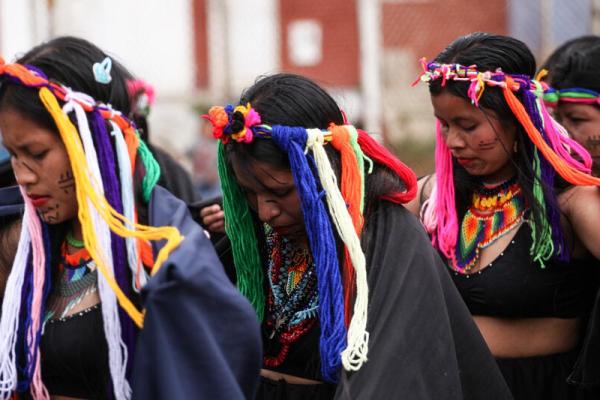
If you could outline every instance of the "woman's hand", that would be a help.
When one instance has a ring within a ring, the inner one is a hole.
[[[224,213],[219,204],[215,204],[210,206],[205,207],[200,210],[200,216],[202,223],[208,231],[216,233],[225,233],[225,229],[224,225],[225,221],[225,217]]]

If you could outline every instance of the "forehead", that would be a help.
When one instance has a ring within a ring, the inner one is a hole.
[[[436,113],[441,113],[449,115],[463,115],[468,116],[482,113],[481,111],[467,100],[461,97],[455,95],[447,91],[442,91],[441,93],[431,96],[431,102]]]
[[[24,116],[20,113],[10,110],[4,110],[0,112],[0,134],[2,137],[2,142],[9,147],[22,147],[34,145],[52,145],[60,143],[60,139],[58,134],[41,126],[32,120]]]
[[[287,186],[294,184],[293,176],[290,170],[277,168],[265,162],[251,159],[244,165],[237,160],[234,160],[233,164],[233,168],[237,179],[241,185],[252,188],[260,187],[269,189],[270,188],[277,188]]]
[[[576,103],[560,102],[557,107],[557,111],[560,113],[565,114],[579,113],[589,115],[600,115],[600,107],[595,105],[587,104]]]
[[[435,116],[443,119],[447,121],[466,119],[471,120],[487,120],[493,123],[499,119],[497,112],[488,108],[483,109],[471,104],[471,101],[455,95],[448,91],[443,91],[439,94],[431,96],[431,100],[434,110]]]

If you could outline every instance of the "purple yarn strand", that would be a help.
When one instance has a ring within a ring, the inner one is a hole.
[[[552,237],[554,245],[554,253],[559,261],[569,261],[568,247],[567,247],[560,223],[560,211],[555,195],[546,196],[546,213],[552,229]],[[539,113],[536,103],[536,96],[528,90],[523,90],[524,105],[535,127],[539,130],[547,144],[551,146],[542,122],[542,117]],[[556,172],[547,159],[539,152],[542,185],[543,189],[546,193],[554,188]]]
[[[93,137],[98,156],[98,161],[106,198],[109,204],[119,213],[123,214],[123,207],[117,174],[117,167],[113,147],[106,127],[106,123],[98,110],[93,110],[92,129]],[[131,293],[126,262],[127,258],[125,243],[125,239],[111,231],[111,246],[113,254],[113,261],[116,280],[119,286],[128,297]],[[121,324],[122,338],[128,350],[127,375],[129,376],[132,366],[133,356],[135,349],[135,341],[136,331],[133,322],[121,307],[119,309],[119,319]]]

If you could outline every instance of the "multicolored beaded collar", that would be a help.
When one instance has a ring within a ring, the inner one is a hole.
[[[318,307],[317,279],[314,263],[308,250],[299,248],[266,225],[265,232],[269,257],[268,266],[268,277],[270,290],[268,298],[268,318],[266,324],[270,331],[269,340],[278,340],[277,355],[269,354],[265,348],[264,364],[272,368],[281,365],[284,361],[291,345],[299,339],[314,326],[317,320]]]
[[[453,268],[457,271],[465,274],[469,273],[479,260],[480,251],[493,243],[498,239],[521,224],[527,209],[526,201],[520,186],[515,178],[492,188],[483,187],[473,194],[472,203],[462,220],[454,258],[452,260]]]

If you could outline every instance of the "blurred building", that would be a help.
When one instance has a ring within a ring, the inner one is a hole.
[[[474,31],[484,31],[513,35],[527,42],[539,58],[547,55],[556,45],[575,36],[600,31],[600,0],[494,0],[480,1],[454,0],[69,0],[0,0],[0,53],[9,58],[52,36],[70,34],[81,36],[110,51],[136,74],[151,82],[157,89],[157,103],[151,117],[153,140],[176,154],[188,154],[197,141],[200,121],[195,110],[217,103],[236,102],[242,90],[252,84],[258,76],[279,71],[288,71],[308,75],[329,88],[347,113],[351,121],[381,135],[392,145],[406,138],[431,141],[433,121],[426,87],[410,87],[419,72],[419,57],[433,57],[456,37]]]

